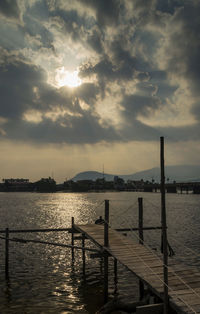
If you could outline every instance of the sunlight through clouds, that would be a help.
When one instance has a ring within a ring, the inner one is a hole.
[[[8,142],[7,150],[11,152],[13,146],[19,154],[17,141],[28,147],[46,147],[51,144],[55,148],[52,152],[55,158],[55,168],[60,166],[57,161],[63,145],[77,147],[72,151],[78,153],[75,171],[94,168],[97,161],[96,151],[102,151],[102,159],[105,155],[108,171],[116,172],[114,168],[118,169],[118,163],[124,164],[122,172],[130,172],[143,169],[154,165],[153,148],[160,136],[164,135],[170,152],[177,146],[188,147],[200,146],[199,136],[200,132],[200,94],[199,83],[200,79],[199,54],[200,49],[199,32],[200,1],[154,0],[118,0],[72,0],[66,1],[20,0],[0,1],[0,92],[1,96],[0,115],[0,141]],[[196,164],[197,160],[195,153],[189,152],[173,158],[174,163]],[[67,173],[71,171],[74,158],[67,160]],[[137,156],[130,155],[132,145],[138,152]],[[147,146],[153,154],[144,153]],[[46,164],[50,160],[50,156],[46,155]],[[134,158],[134,162],[128,162],[127,158]],[[144,155],[141,162],[139,152]],[[32,153],[39,154],[40,148]],[[86,149],[86,145],[95,149]],[[111,159],[114,147],[115,155]]]
[[[72,72],[68,71],[63,67],[60,68],[56,70],[56,74],[55,78],[57,86],[60,87],[66,86],[71,88],[80,86],[82,83],[82,81],[79,76],[79,72],[78,71],[74,71]]]

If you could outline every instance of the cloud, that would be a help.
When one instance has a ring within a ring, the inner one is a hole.
[[[124,111],[125,117],[126,115],[127,120],[131,120],[134,116],[136,119],[138,115],[141,114],[145,116],[147,116],[151,114],[151,111],[154,111],[158,109],[161,105],[161,103],[158,97],[153,96],[149,96],[141,95],[133,94],[135,95],[126,95],[123,99],[122,104],[125,109]]]
[[[2,83],[0,87],[0,91],[2,99],[0,107],[1,111],[0,115],[5,118],[18,119],[20,118],[25,109],[34,106],[34,95],[33,86],[40,86],[40,83],[45,79],[45,75],[43,71],[38,69],[36,65],[31,65],[27,62],[20,61],[19,55],[14,55],[9,53],[5,51],[1,51],[1,55],[5,62],[1,64],[0,79]]]
[[[20,15],[20,11],[18,5],[17,0],[2,0],[4,1],[0,1],[0,13],[6,16],[6,17],[16,19],[16,20],[19,19]]]
[[[1,41],[0,78],[3,83],[0,88],[2,101],[0,106],[1,136],[6,138],[42,143],[74,143],[125,142],[133,140],[149,141],[156,140],[162,132],[172,141],[183,138],[199,140],[196,135],[199,129],[200,106],[199,83],[199,27],[200,4],[196,1],[179,1],[137,0],[133,2],[123,0],[117,1],[97,0],[67,1],[44,1],[39,0],[26,4],[22,0],[20,6],[14,1],[1,2],[0,9],[6,20],[19,19],[23,6],[23,24],[6,24],[0,31],[2,35],[7,33],[8,37],[2,36]],[[73,90],[66,86],[61,88],[55,87],[56,70],[61,67],[74,71],[79,68],[83,84]],[[179,119],[184,111],[184,121],[190,118],[189,111],[195,118],[190,125],[182,123],[181,127],[170,127],[170,118],[173,113]],[[153,123],[153,118],[161,116],[163,111],[167,113],[165,127],[158,123]]]
[[[93,28],[93,29],[90,35],[88,36],[87,41],[88,45],[93,49],[99,54],[103,54],[104,52],[103,42],[103,38],[102,34],[98,28]]]
[[[158,51],[159,66],[167,72],[170,79],[182,89],[184,94],[184,89],[190,92],[190,103],[187,105],[191,107],[191,112],[198,120],[198,107],[200,94],[199,90],[200,76],[199,57],[200,43],[198,39],[200,30],[199,16],[200,12],[200,5],[199,1],[185,1],[182,3],[179,1],[171,1],[174,5],[174,9],[169,17],[167,26],[163,31],[163,44]]]
[[[20,60],[20,56],[12,56],[4,52],[4,56],[5,62],[1,65],[0,78],[3,83],[0,91],[2,96],[2,100],[0,110],[0,117],[7,120],[3,125],[7,138],[17,139],[42,142],[55,142],[81,143],[96,142],[104,140],[112,140],[117,138],[114,130],[112,127],[105,129],[100,125],[98,116],[94,114],[94,111],[91,105],[94,103],[98,93],[98,89],[94,84],[86,83],[81,86],[74,92],[66,87],[58,89],[51,86],[46,83],[46,73],[40,68],[30,63]],[[82,101],[89,106],[90,110],[85,110],[84,106],[80,103]]]
[[[122,10],[122,5],[120,5],[120,1],[118,0],[108,0],[110,1],[104,0],[78,0],[85,5],[90,7],[95,11],[97,22],[100,26],[113,25],[117,25],[120,13],[120,10]]]

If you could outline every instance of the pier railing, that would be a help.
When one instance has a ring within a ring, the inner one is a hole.
[[[72,258],[73,260],[74,249],[81,250],[82,250],[84,256],[86,251],[94,253],[100,252],[99,251],[99,250],[87,247],[85,247],[84,239],[82,239],[82,245],[80,246],[74,245],[74,233],[78,233],[75,229],[71,228],[56,228],[34,229],[11,229],[7,228],[4,230],[0,230],[0,239],[5,240],[5,278],[9,280],[9,243],[12,242],[23,243],[21,244],[31,243],[47,245],[53,246],[57,247],[68,248],[72,250]],[[29,233],[49,233],[51,232],[67,232],[72,234],[72,244],[67,244],[54,242],[46,241],[31,239],[27,239],[16,237],[10,237],[10,234]],[[84,236],[81,237],[84,238]]]

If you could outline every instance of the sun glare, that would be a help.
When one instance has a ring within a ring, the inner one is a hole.
[[[67,86],[72,88],[75,87],[80,86],[82,84],[82,80],[80,79],[78,75],[78,71],[75,71],[71,72],[64,69],[66,68],[63,67],[59,69],[58,68],[56,76],[56,80],[58,87],[60,87]]]

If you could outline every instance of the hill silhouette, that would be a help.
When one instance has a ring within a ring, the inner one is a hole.
[[[173,181],[182,182],[195,182],[200,181],[200,165],[174,165],[172,166],[166,166],[165,169],[165,173],[166,181],[173,182]],[[150,180],[148,181],[154,180],[155,182],[159,182],[160,180],[160,168],[158,167],[154,167],[156,168],[153,168],[138,172],[129,175],[115,174],[110,174],[104,173],[104,177],[106,181],[112,181],[114,177],[114,176],[118,176],[126,181],[129,180]],[[72,178],[73,181],[84,180],[94,180],[94,181],[99,178],[103,178],[103,173],[102,173],[95,171],[85,171],[77,174]]]

